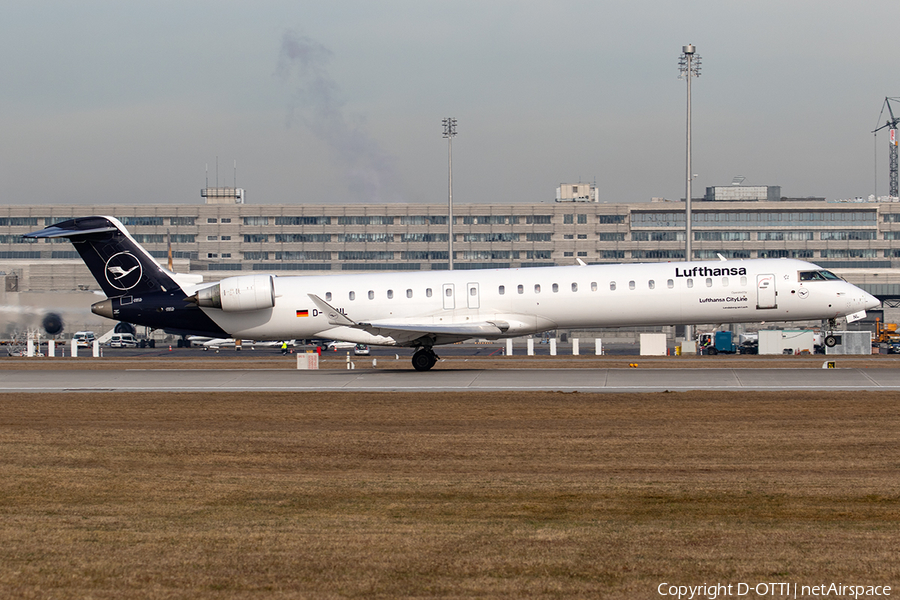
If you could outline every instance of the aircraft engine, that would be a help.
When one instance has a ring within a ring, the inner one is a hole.
[[[48,335],[58,335],[63,329],[63,322],[62,318],[59,314],[50,312],[45,315],[42,320],[42,326]]]
[[[136,332],[135,327],[131,323],[123,322],[118,322],[114,328],[114,332],[119,334],[126,333],[134,335]]]
[[[196,302],[200,307],[217,308],[227,312],[240,312],[272,308],[275,302],[274,279],[271,275],[247,275],[227,278],[212,286],[198,291],[196,295]]]

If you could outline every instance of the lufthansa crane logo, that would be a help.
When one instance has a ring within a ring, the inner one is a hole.
[[[129,252],[121,252],[114,255],[107,260],[105,267],[106,279],[111,286],[119,290],[126,291],[131,289],[137,285],[140,281],[142,276],[142,268],[140,263],[136,257]]]

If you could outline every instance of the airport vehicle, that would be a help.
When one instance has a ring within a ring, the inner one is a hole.
[[[717,331],[711,334],[701,334],[700,338],[701,346],[706,354],[710,355],[725,354],[733,354],[739,351],[739,347],[733,342],[733,333],[729,331]]]
[[[113,348],[137,347],[139,342],[134,336],[133,334],[127,333],[114,333],[110,339],[109,346]]]
[[[66,220],[26,235],[31,238],[69,238],[108,298],[91,306],[95,314],[180,334],[194,334],[218,338],[277,340],[288,338],[325,338],[360,344],[416,348],[411,361],[416,370],[430,370],[438,359],[432,347],[473,338],[498,339],[528,335],[561,328],[575,328],[827,319],[833,329],[837,318],[861,319],[867,309],[881,305],[876,298],[814,264],[792,259],[770,259],[640,264],[584,265],[536,268],[294,276],[258,274],[232,276],[215,283],[201,283],[163,268],[133,239],[121,222],[112,217],[94,216]]]
[[[364,344],[356,344],[354,348],[354,355],[361,356],[370,356],[370,350],[368,346]]]
[[[345,349],[349,350],[356,347],[356,342],[350,341],[333,340],[328,342],[326,346],[326,350],[335,351]]]
[[[77,347],[91,347],[95,338],[94,332],[90,331],[80,331],[73,334],[73,338],[76,342]]]
[[[883,344],[887,347],[896,343],[900,343],[900,332],[897,331],[898,327],[896,323],[882,323],[880,319],[876,319],[875,330],[873,338],[873,344]]]

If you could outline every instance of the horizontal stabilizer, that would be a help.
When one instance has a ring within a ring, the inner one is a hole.
[[[117,228],[113,226],[104,226],[82,229],[77,229],[69,227],[48,226],[41,230],[27,234],[22,237],[31,238],[45,238],[76,237],[101,233],[105,233],[117,231]]]

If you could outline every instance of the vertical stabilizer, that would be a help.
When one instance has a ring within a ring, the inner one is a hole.
[[[110,298],[126,295],[141,295],[156,292],[172,292],[180,289],[178,285],[147,251],[134,240],[120,221],[109,216],[93,216],[68,220],[25,235],[29,238],[69,238],[105,294]]]

